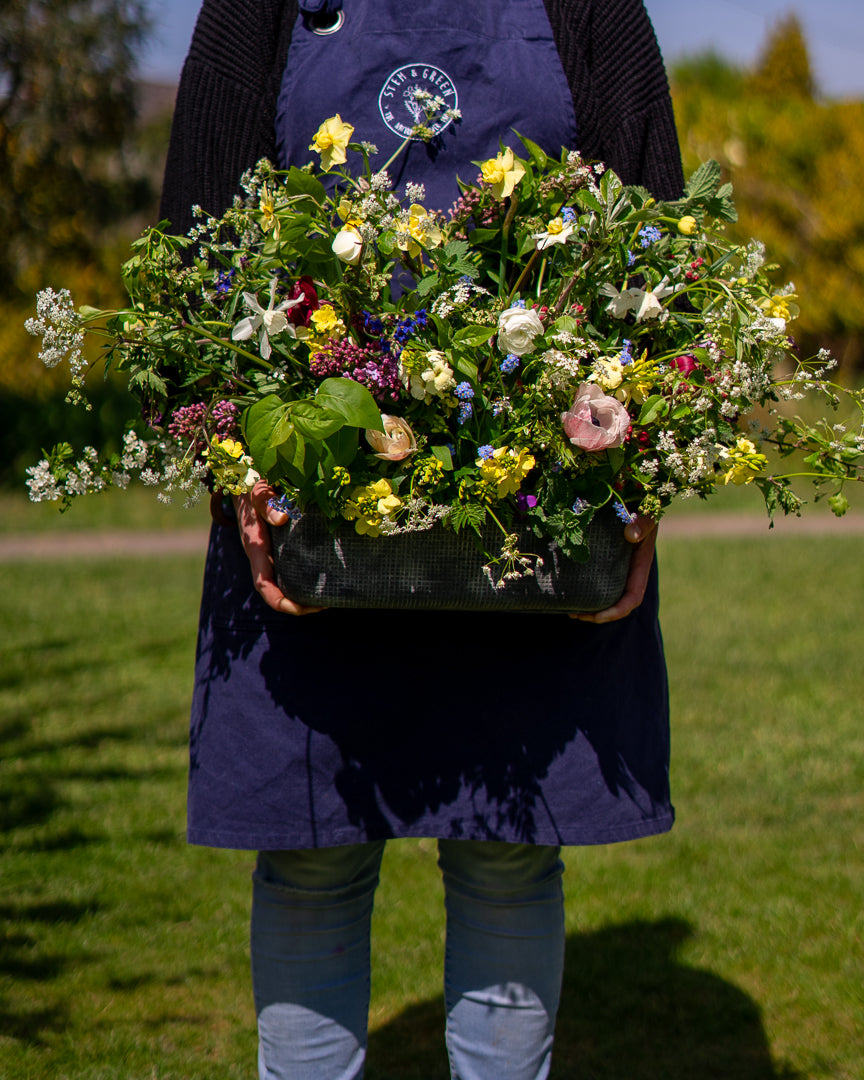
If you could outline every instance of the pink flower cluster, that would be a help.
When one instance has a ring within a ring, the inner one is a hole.
[[[168,433],[177,441],[194,442],[202,447],[206,443],[202,432],[207,418],[207,407],[203,402],[177,408],[172,414],[168,426]],[[232,435],[236,432],[239,410],[231,401],[217,401],[210,412],[208,427],[211,433],[216,435],[221,439]]]
[[[375,346],[363,347],[347,338],[341,340],[331,339],[328,353],[318,352],[310,359],[310,370],[317,378],[336,377],[346,377],[364,385],[379,402],[398,400],[402,389],[397,358]]]

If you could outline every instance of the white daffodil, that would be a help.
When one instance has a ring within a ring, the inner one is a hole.
[[[606,308],[614,318],[623,319],[630,310],[634,311],[636,323],[659,317],[664,312],[660,299],[677,291],[678,286],[670,285],[668,277],[664,276],[659,283],[646,289],[638,288],[630,288],[620,291],[609,283],[603,284],[599,290],[602,294],[611,298]]]
[[[676,286],[670,285],[668,277],[664,276],[658,284],[645,290],[639,290],[643,294],[636,309],[636,323],[655,318],[662,314],[663,308],[660,301],[663,297],[673,294],[677,290]]]
[[[536,242],[535,246],[537,250],[544,250],[553,245],[565,243],[574,230],[574,222],[566,222],[559,216],[549,221],[546,231],[531,235]]]
[[[610,283],[604,283],[600,288],[601,295],[611,297],[606,309],[614,318],[624,319],[629,311],[633,310],[640,304],[643,294],[643,290],[636,288],[630,288],[620,291]]]
[[[296,337],[296,330],[284,313],[301,303],[303,299],[302,295],[294,299],[287,299],[275,306],[275,296],[277,281],[275,277],[271,279],[269,304],[266,309],[262,308],[255,294],[244,292],[242,296],[247,307],[254,313],[242,319],[232,330],[232,340],[241,341],[250,339],[260,328],[259,345],[260,356],[267,361],[271,354],[270,336],[287,331],[291,337]]]

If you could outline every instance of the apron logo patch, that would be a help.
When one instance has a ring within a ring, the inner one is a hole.
[[[438,135],[453,122],[449,111],[458,109],[458,94],[453,81],[442,69],[430,64],[407,64],[396,69],[388,77],[379,94],[378,103],[380,115],[388,128],[402,139],[411,138],[413,130],[420,124],[434,135]],[[432,108],[437,98],[437,107]]]

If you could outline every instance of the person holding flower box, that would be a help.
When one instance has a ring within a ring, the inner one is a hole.
[[[369,922],[383,844],[392,837],[438,838],[447,905],[446,1036],[452,1076],[461,1080],[540,1080],[548,1074],[560,988],[564,941],[560,846],[628,841],[670,829],[668,702],[659,626],[653,521],[628,517],[628,538],[635,544],[626,594],[609,610],[570,618],[312,609],[286,598],[274,578],[268,526],[286,521],[265,482],[220,508],[207,555],[192,710],[188,832],[191,843],[257,850],[252,922],[252,958],[262,1078],[345,1080],[363,1075],[369,990]],[[232,204],[242,174],[264,157],[284,168],[314,160],[327,173],[375,144],[393,185],[412,188],[416,208],[398,244],[409,260],[434,241],[434,207],[444,209],[460,198],[456,175],[471,183],[478,172],[505,214],[519,194],[518,133],[551,153],[568,146],[613,167],[625,183],[641,183],[659,198],[676,199],[684,184],[664,67],[641,0],[513,0],[467,4],[433,0],[409,12],[395,0],[204,0],[180,85],[164,186],[163,213],[176,233],[194,225],[193,205],[215,216]],[[275,333],[319,334],[339,313],[309,304],[310,282],[283,297],[275,276],[268,306],[250,294],[233,339],[269,352]],[[561,420],[573,447],[611,446],[622,434],[623,418],[592,383]],[[478,404],[439,354],[412,359],[405,349],[402,375],[416,402],[450,393],[467,424]],[[504,311],[497,330],[502,371],[513,379],[543,324],[540,310],[517,305]],[[517,492],[529,458],[484,445],[477,450],[487,481]],[[412,430],[388,410],[371,443],[382,462],[397,462],[417,450]],[[362,260],[363,221],[347,218],[332,248],[348,269]],[[568,241],[573,225],[561,216],[539,228],[541,252]],[[230,439],[217,449],[248,488],[249,466]],[[380,520],[357,493],[354,518],[368,531]],[[370,495],[376,506],[398,498],[389,486]],[[309,142],[309,117],[328,118]]]

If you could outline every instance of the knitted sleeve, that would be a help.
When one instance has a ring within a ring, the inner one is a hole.
[[[643,184],[659,198],[677,198],[683,190],[683,178],[679,148],[666,72],[652,25],[641,0],[545,0],[556,43],[572,91],[581,151],[586,158],[603,160],[619,174],[625,182]]]
[[[192,223],[191,206],[198,203],[206,212],[219,215],[229,206],[239,187],[240,175],[263,157],[275,158],[275,112],[281,75],[297,11],[297,0],[204,0],[180,81],[173,120],[162,193],[161,215],[171,221],[172,231],[184,233]]]

